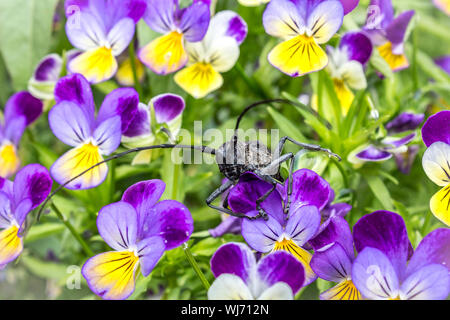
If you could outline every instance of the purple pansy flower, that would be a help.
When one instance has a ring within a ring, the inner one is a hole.
[[[416,148],[406,146],[413,141],[417,134],[415,132],[409,133],[405,136],[397,137],[396,134],[414,130],[420,126],[424,119],[424,114],[416,114],[407,112],[403,112],[385,126],[387,130],[388,135],[377,144],[371,144],[357,151],[354,157],[350,157],[352,161],[357,163],[362,162],[378,162],[388,160],[394,155],[399,165],[399,169],[405,174],[409,173],[412,164],[417,153]]]
[[[82,273],[92,291],[104,299],[126,299],[133,293],[135,284],[135,273],[139,266],[144,278],[149,275],[165,251],[176,248],[188,240],[193,231],[193,220],[189,211],[183,204],[173,200],[158,201],[164,192],[165,186],[164,182],[160,180],[150,180],[137,183],[126,190],[121,201],[103,207],[98,214],[97,225],[100,235],[109,246],[115,250],[99,254],[89,259],[82,268]]]
[[[380,54],[389,65],[393,71],[398,71],[406,68],[410,65],[404,53],[404,45],[406,30],[411,20],[415,13],[414,10],[406,11],[394,18],[394,11],[391,0],[371,0],[368,12],[366,23],[364,30],[371,39],[373,43],[377,48]]]
[[[433,300],[446,299],[450,292],[450,229],[436,229],[423,239],[410,259],[410,243],[402,216],[395,213],[386,211],[377,211],[360,219],[354,227],[354,235],[355,245],[358,255],[353,264],[352,271],[352,280],[365,299],[376,300],[380,299],[391,300]]]
[[[340,0],[341,3],[344,9],[344,13],[345,15],[349,13],[354,10],[357,6],[359,2],[359,0]],[[271,0],[238,0],[238,1],[241,5],[248,6],[256,6],[267,3]],[[321,0],[324,1],[326,0]]]
[[[328,204],[332,196],[332,190],[328,183],[313,171],[306,169],[300,169],[293,174],[293,192],[291,196],[292,201],[288,215],[284,214],[283,203],[287,198],[288,180],[284,185],[279,187],[278,192],[273,192],[261,205],[269,217],[267,221],[261,220],[251,221],[243,218],[241,224],[242,235],[250,247],[260,252],[265,253],[281,250],[292,253],[303,265],[305,270],[305,285],[314,281],[316,277],[309,265],[312,255],[304,248],[307,244],[318,232],[321,221],[320,211]],[[250,216],[257,215],[256,206],[256,200],[270,189],[272,185],[260,180],[250,172],[242,177],[237,185],[230,192],[229,199],[229,206],[235,212],[245,213]]]
[[[338,98],[341,103],[342,111],[344,115],[347,113],[354,99],[354,93],[349,89],[360,90],[367,88],[367,83],[364,71],[364,66],[370,58],[372,53],[372,45],[370,39],[361,32],[348,32],[342,37],[339,48],[327,47],[330,56],[330,60],[327,69],[333,81],[335,90]]]
[[[21,169],[16,176],[13,182],[0,177],[0,269],[10,262],[16,259],[21,253],[23,249],[23,240],[21,234],[28,214],[43,202],[50,192],[53,184],[47,169],[38,164],[30,164]]]
[[[144,16],[144,20],[151,29],[163,35],[157,38],[141,49],[138,54],[140,60],[153,71],[158,74],[167,74],[172,73],[182,68],[188,61],[188,55],[184,47],[188,43],[201,41],[207,32],[210,20],[210,1],[194,0],[192,4],[186,8],[179,8],[179,0],[146,0],[147,4],[147,10]]]
[[[434,60],[437,65],[448,74],[450,75],[450,55],[446,55],[448,56],[443,56],[438,58]]]
[[[223,79],[221,73],[229,71],[235,64],[239,57],[240,52],[239,47],[246,37],[248,29],[245,21],[237,14],[229,10],[218,12],[212,19],[210,25],[206,34],[202,41],[186,44],[186,50],[189,56],[189,62],[187,67],[176,74],[174,79],[177,84],[187,92],[197,99],[202,98],[211,92],[221,87],[223,83]]]
[[[72,45],[83,52],[68,63],[68,69],[73,73],[78,73],[82,74],[92,83],[97,83],[105,81],[113,77],[117,71],[118,65],[115,58],[125,50],[132,40],[135,32],[136,23],[141,19],[146,9],[146,0],[66,0],[65,5],[67,18],[66,29],[67,36]]]
[[[122,133],[127,131],[138,110],[139,97],[136,91],[130,88],[116,89],[107,95],[100,108],[97,116],[95,116],[95,107],[92,92],[88,82],[82,75],[76,74],[61,78],[55,87],[55,99],[57,103],[49,113],[49,125],[55,136],[63,142],[73,148],[57,160],[50,169],[52,176],[58,183],[62,184],[103,160],[103,155],[108,155],[115,151],[120,144]],[[67,189],[86,189],[95,187],[102,183],[107,175],[108,167],[105,163],[93,169],[86,174],[67,185]]]
[[[208,300],[293,300],[294,296],[304,284],[304,271],[301,263],[290,254],[285,252],[278,252],[272,253],[264,257],[257,263],[254,255],[250,248],[244,244],[240,243],[228,243],[221,246],[215,253],[211,259],[211,270],[216,279],[208,291]]]
[[[450,200],[449,194],[450,186],[450,169],[449,165],[450,159],[450,111],[441,111],[429,118],[424,125],[422,129],[422,137],[425,144],[428,147],[423,156],[422,163],[424,170],[427,175],[434,183],[443,188],[434,195],[430,201],[430,208],[433,214],[440,220],[448,226],[450,226],[450,210],[448,204]]]
[[[0,177],[8,178],[16,172],[20,165],[20,159],[17,153],[18,146],[26,127],[36,120],[41,114],[43,109],[43,105],[41,101],[33,97],[30,93],[24,91],[15,94],[8,100],[5,106],[3,120],[0,120]]]

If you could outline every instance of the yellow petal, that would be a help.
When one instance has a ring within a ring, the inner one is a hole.
[[[132,165],[137,165],[148,164],[151,162],[152,154],[152,150],[145,150],[137,153],[137,154],[132,161]]]
[[[391,42],[388,42],[383,45],[377,48],[380,54],[383,58],[389,65],[393,71],[397,71],[398,70],[403,69],[409,66],[409,62],[404,54],[399,55],[392,52],[392,46]]]
[[[69,70],[73,73],[79,73],[83,75],[89,82],[93,83],[97,83],[105,81],[113,77],[116,72],[118,67],[117,62],[115,58],[112,53],[112,50],[105,47],[101,47],[99,48],[90,50],[85,52],[78,56],[70,62],[69,66]]]
[[[117,72],[116,77],[119,83],[124,86],[134,86],[134,77],[130,58],[126,58],[120,66]],[[137,76],[139,82],[143,80],[145,72],[144,69],[143,64],[137,59],[135,59],[135,64]]]
[[[164,36],[159,37],[152,41],[139,52],[139,57],[141,61],[156,73],[161,74],[167,74],[175,72],[184,66],[188,60],[188,56],[184,48],[183,39],[183,34],[176,32],[172,32]]]
[[[281,71],[289,75],[294,77],[321,70],[328,64],[328,58],[325,52],[316,42],[313,37],[308,37],[304,35],[300,35],[279,44],[269,53],[268,59],[270,63]]]
[[[133,252],[123,251],[121,252],[108,252],[97,255],[87,261],[82,270],[82,274],[86,279],[91,290],[98,295],[105,299],[114,300],[125,299],[131,295],[134,290],[135,282],[135,273],[138,266],[139,259]]]
[[[450,226],[450,185],[443,188],[432,197],[430,201],[430,208],[435,217],[441,221],[448,226]]]
[[[305,270],[305,285],[309,284],[317,278],[317,277],[311,268],[310,263],[312,256],[309,252],[298,246],[294,241],[284,238],[282,241],[276,242],[273,250],[276,251],[281,250],[286,251],[290,253],[296,257],[302,264]]]
[[[351,280],[345,280],[328,290],[324,292],[319,297],[324,300],[363,300],[360,293]]]
[[[182,70],[175,75],[175,82],[184,90],[190,94],[194,97],[198,99],[204,97],[211,92],[221,87],[223,83],[223,79],[221,75],[209,64],[203,63],[196,63]]]
[[[17,170],[20,164],[20,160],[17,154],[17,151],[14,145],[10,143],[6,143],[0,147],[0,177],[7,178],[14,174]]]
[[[337,97],[340,101],[343,115],[346,115],[348,111],[349,110],[354,98],[354,94],[353,93],[342,80],[337,79],[333,79],[334,86]]]
[[[14,260],[19,256],[23,249],[22,239],[18,235],[19,228],[16,226],[12,226],[0,232],[0,267]]]

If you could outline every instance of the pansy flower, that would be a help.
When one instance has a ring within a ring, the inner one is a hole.
[[[135,275],[139,268],[144,278],[149,275],[166,250],[170,250],[179,246],[188,240],[193,231],[193,221],[189,210],[182,204],[173,200],[158,201],[164,192],[165,186],[164,182],[160,180],[150,180],[137,183],[126,190],[121,201],[103,207],[99,212],[97,219],[97,225],[100,235],[104,240],[114,251],[101,253],[91,258],[83,265],[82,274],[93,292],[104,299],[113,300],[126,299],[133,293],[135,284]]]
[[[448,74],[450,75],[450,55],[446,55],[448,56],[443,56],[436,59],[434,61],[438,66]]]
[[[394,155],[400,170],[404,173],[408,173],[411,167],[418,150],[413,146],[408,147],[407,145],[413,141],[417,135],[415,132],[410,132],[420,126],[424,119],[424,114],[417,114],[406,112],[404,112],[385,125],[388,135],[380,141],[358,149],[355,155],[351,154],[349,158],[353,163],[368,162],[377,162],[389,160]],[[397,138],[397,133],[409,132],[408,134]]]
[[[443,188],[434,195],[430,201],[430,208],[432,212],[437,218],[448,226],[450,226],[450,211],[449,207],[450,199],[449,193],[450,187],[450,111],[442,111],[428,118],[422,129],[422,138],[427,148],[422,159],[422,164],[425,172],[432,181]]]
[[[120,64],[116,75],[116,79],[118,83],[122,86],[126,86],[131,87],[135,85],[135,81],[132,66],[132,61],[130,57],[126,57]],[[144,78],[145,74],[144,66],[139,59],[135,58],[134,57],[134,61],[136,70],[136,74],[138,82],[142,82]]]
[[[293,174],[293,191],[290,197],[292,203],[287,216],[284,212],[283,203],[287,198],[288,179],[278,191],[272,192],[268,198],[260,204],[268,215],[268,220],[259,219],[254,221],[242,218],[241,232],[248,245],[258,252],[267,253],[280,250],[290,252],[303,264],[305,271],[305,286],[317,278],[309,265],[312,255],[305,248],[309,240],[315,236],[319,229],[321,218],[320,212],[328,203],[332,194],[331,188],[326,181],[313,171],[306,169],[300,169]],[[258,212],[255,204],[257,199],[271,189],[271,185],[248,172],[230,192],[228,200],[230,208],[235,212],[245,213],[250,216],[256,216]]]
[[[450,16],[450,0],[433,0],[433,4],[440,10],[449,16]]]
[[[341,40],[338,48],[328,47],[330,59],[327,69],[333,81],[336,94],[341,104],[343,115],[347,113],[354,99],[354,95],[351,89],[360,90],[367,88],[367,83],[364,71],[364,66],[370,58],[372,53],[372,45],[370,39],[360,32],[349,32],[344,35]]]
[[[293,300],[294,296],[304,284],[304,271],[301,263],[290,254],[285,252],[278,252],[272,253],[264,257],[257,263],[254,254],[247,245],[240,243],[228,243],[221,246],[214,254],[211,259],[211,270],[216,279],[212,284],[208,292],[208,300]]]
[[[311,261],[311,269],[322,279],[336,283],[335,286],[320,294],[320,299],[325,300],[359,300],[362,298],[360,293],[353,283],[351,275],[353,262],[355,259],[352,234],[349,226],[345,219],[339,216],[333,216],[330,220],[326,227],[320,232],[310,242],[315,251]]]
[[[66,0],[65,5],[67,18],[66,29],[67,36],[72,45],[83,52],[68,63],[68,70],[73,73],[79,73],[85,76],[88,81],[92,83],[97,83],[105,81],[113,77],[117,71],[118,65],[115,58],[125,50],[132,40],[135,32],[136,23],[140,20],[144,13],[146,8],[145,0]]]
[[[245,40],[247,33],[247,25],[241,17],[232,11],[227,10],[217,13],[212,19],[206,35],[201,42],[187,43],[186,50],[189,56],[189,62],[187,67],[176,74],[174,78],[177,84],[187,92],[197,99],[202,98],[211,92],[221,87],[223,83],[223,79],[220,73],[229,71],[235,64],[239,57],[239,45]]]
[[[270,63],[281,71],[293,77],[300,76],[323,69],[328,63],[328,58],[326,53],[319,45],[328,42],[334,34],[338,31],[342,24],[344,15],[344,10],[341,2],[334,0],[313,0],[307,1],[285,0],[272,0],[267,6],[263,15],[263,23],[266,33],[272,36],[283,39],[283,42],[279,44],[269,53],[268,58]]]
[[[185,108],[185,102],[183,98],[177,95],[171,94],[162,94],[153,98],[148,105],[141,103],[138,105],[138,109],[136,115],[129,125],[127,130],[123,132],[122,141],[125,146],[130,148],[143,147],[155,144],[158,135],[162,128],[167,128],[174,139],[177,136],[180,130],[182,122],[182,114]],[[152,152],[151,150],[146,150],[138,153],[134,159],[132,164],[139,164],[150,162]]]
[[[394,18],[394,11],[391,0],[371,0],[370,7],[377,8],[376,10],[369,12],[364,30],[371,39],[381,56],[388,64],[393,71],[398,71],[407,68],[409,64],[408,60],[404,53],[404,44],[406,31],[411,20],[415,13],[414,10],[406,11]]]
[[[22,233],[26,219],[29,213],[43,202],[50,192],[53,184],[47,169],[38,164],[30,164],[21,169],[16,176],[13,182],[0,177],[0,269],[10,262],[16,259],[21,253],[23,249],[23,242]]]
[[[41,101],[33,97],[30,93],[24,91],[15,94],[8,100],[5,106],[3,118],[0,122],[0,177],[8,178],[16,172],[20,165],[20,159],[18,155],[18,146],[25,129],[41,115],[43,109],[43,105]]]
[[[49,113],[49,125],[55,136],[60,140],[73,148],[60,157],[52,166],[50,170],[52,176],[58,183],[62,184],[75,177],[94,165],[104,160],[103,156],[108,155],[115,151],[120,144],[122,133],[127,131],[137,112],[139,97],[136,91],[130,88],[116,89],[107,95],[100,108],[97,116],[95,116],[95,107],[92,92],[88,82],[82,75],[74,74],[60,79],[55,88],[55,99],[57,103]],[[96,167],[67,185],[67,189],[86,189],[95,187],[102,183],[107,175],[108,167],[105,163]]]
[[[185,49],[186,44],[188,43],[201,41],[207,32],[210,20],[210,14],[209,1],[199,0],[193,0],[192,4],[186,8],[179,8],[179,0],[146,0],[147,4],[147,10],[144,16],[144,20],[151,29],[163,35],[155,39],[139,51],[138,55],[139,59],[155,73],[164,75],[175,72],[183,67],[188,61],[188,55]]]
[[[402,217],[396,213],[385,211],[377,211],[360,219],[354,226],[354,235],[355,246],[358,253],[352,267],[352,280],[365,299],[376,300],[437,300],[446,299],[450,292],[450,229],[439,229],[435,230],[423,238],[411,257],[411,244],[408,238],[406,227]]]

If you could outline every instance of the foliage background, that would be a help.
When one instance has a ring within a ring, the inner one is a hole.
[[[283,134],[305,142],[315,141],[343,156],[344,160],[339,167],[325,158],[321,159],[320,173],[331,183],[339,200],[350,202],[354,206],[348,217],[351,226],[363,215],[379,209],[394,210],[404,217],[414,246],[431,230],[443,226],[430,213],[428,203],[437,188],[424,174],[421,164],[421,158],[425,149],[420,136],[414,141],[422,147],[409,175],[400,174],[393,160],[378,164],[366,164],[357,168],[345,159],[353,149],[371,138],[378,138],[383,135],[382,125],[402,111],[425,112],[447,108],[450,100],[450,78],[433,63],[433,58],[450,53],[450,19],[434,7],[431,0],[392,0],[397,13],[411,8],[417,10],[406,49],[411,65],[408,69],[393,75],[376,55],[372,58],[368,71],[369,89],[359,92],[347,117],[336,116],[339,106],[327,74],[322,72],[299,78],[291,78],[282,74],[268,64],[266,56],[277,40],[265,34],[261,21],[264,7],[248,8],[239,5],[236,0],[218,0],[216,11],[228,9],[238,12],[249,25],[249,35],[242,45],[239,63],[224,76],[225,84],[220,90],[203,99],[194,100],[174,84],[173,75],[159,76],[148,71],[143,85],[144,95],[140,100],[146,103],[157,94],[170,92],[182,95],[186,99],[187,107],[183,117],[183,128],[193,131],[193,121],[202,119],[204,131],[209,128],[232,128],[238,114],[249,104],[262,99],[282,97],[293,99],[301,94],[316,93],[319,97],[319,114],[333,125],[328,129],[305,108],[294,108],[290,106],[269,106],[250,113],[243,123],[243,127],[280,128]],[[64,191],[56,197],[55,203],[83,236],[96,253],[106,251],[107,247],[98,235],[95,224],[96,214],[101,207],[119,199],[126,188],[137,181],[161,178],[168,184],[164,197],[183,201],[191,211],[195,222],[195,232],[188,244],[210,282],[214,279],[209,269],[209,259],[219,245],[227,241],[244,241],[240,236],[228,235],[221,239],[207,238],[205,231],[220,223],[220,216],[205,205],[204,200],[220,183],[222,178],[216,167],[211,165],[190,165],[177,167],[164,160],[168,155],[163,152],[148,166],[131,166],[129,157],[115,163],[106,182],[95,190],[74,192]],[[69,266],[81,266],[88,258],[53,212],[49,212],[31,228],[25,239],[25,250],[19,259],[0,272],[0,299],[95,299],[82,278],[81,289],[69,290],[65,282],[72,280]],[[0,0],[0,107],[15,91],[26,90],[28,81],[38,61],[48,53],[62,53],[72,48],[65,35],[62,0]],[[206,293],[187,261],[182,249],[178,248],[166,253],[152,274],[147,279],[139,278],[136,290],[131,298],[205,299]],[[20,153],[24,164],[39,162],[48,168],[67,148],[51,134],[45,113],[26,133],[22,140]],[[346,17],[339,35],[363,26],[369,0],[361,0],[358,8]],[[301,299],[317,299],[318,293],[329,285],[324,281],[316,281],[297,296]],[[114,80],[92,87],[98,107],[105,95],[119,86]],[[142,20],[138,26],[138,40],[142,46],[155,36]],[[380,114],[379,120],[370,119],[371,101]],[[383,80],[376,74],[375,67],[385,75]],[[29,223],[34,224],[35,215],[30,215]],[[334,46],[338,41],[338,36],[330,41]],[[201,143],[201,137],[195,136],[195,142]],[[289,147],[289,151],[297,152],[297,148]]]

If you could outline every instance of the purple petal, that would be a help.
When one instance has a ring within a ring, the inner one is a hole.
[[[28,125],[35,121],[41,114],[43,109],[43,105],[41,101],[35,98],[28,92],[23,91],[13,95],[6,103],[4,112],[5,126],[7,127],[9,122],[16,118],[23,117],[25,118],[25,124]]]
[[[214,37],[218,37],[222,35],[233,37],[240,45],[245,39],[247,35],[248,31],[248,27],[245,21],[238,14],[234,12],[229,10],[225,10],[217,13],[213,18],[210,25],[209,30],[214,36]]]
[[[390,148],[396,149],[406,145],[413,141],[416,136],[416,133],[412,133],[402,138],[393,138],[389,137],[383,140],[382,142],[387,145],[389,146],[393,146]]]
[[[269,286],[274,285],[279,282],[284,282],[290,286],[294,294],[304,285],[304,274],[305,274],[303,266],[293,255],[282,251],[277,251],[266,256],[259,261],[257,270],[260,279]]]
[[[146,237],[157,235],[163,238],[166,246],[166,250],[170,250],[179,246],[188,240],[193,231],[193,219],[188,209],[182,204],[173,200],[164,200],[155,205],[147,216],[143,226],[143,236]]]
[[[306,19],[305,12],[299,6],[303,4],[307,5],[311,1],[300,1],[278,0],[276,1],[270,1],[267,6],[263,14],[263,25],[266,32],[271,36],[284,38],[285,37],[292,37],[296,36],[300,33],[300,29],[306,25]]]
[[[249,246],[255,250],[265,253],[271,251],[274,247],[275,243],[279,240],[279,238],[283,233],[283,229],[279,222],[276,219],[269,215],[268,222],[260,219],[253,221],[246,219],[242,219],[242,235]],[[250,212],[249,215],[256,214],[258,212]]]
[[[164,34],[169,32],[173,30],[175,26],[174,20],[174,16],[178,1],[174,0],[168,0],[164,1],[156,0],[147,0],[147,8],[146,12],[144,16],[144,20],[151,29],[159,33]]]
[[[212,237],[217,238],[221,237],[226,234],[230,233],[235,234],[240,234],[241,232],[241,219],[237,217],[231,216],[226,216],[224,219],[218,226],[213,229],[209,229],[208,231]]]
[[[120,116],[121,120],[121,131],[122,133],[127,131],[131,123],[138,112],[139,99],[139,95],[134,89],[128,88],[121,88],[114,90],[106,96],[100,108],[97,118],[97,123],[100,123],[105,120],[116,115]]]
[[[369,146],[360,152],[356,154],[356,157],[364,161],[373,161],[371,162],[384,161],[390,159],[392,156],[392,154],[388,152],[378,148],[372,145],[369,145]]]
[[[260,179],[259,177],[252,173],[246,173],[240,177],[238,184],[231,189],[228,198],[228,204],[232,211],[238,213],[247,213],[256,210],[256,200],[263,196],[268,191],[272,188],[272,185]],[[267,199],[261,203],[261,207],[270,215],[276,219],[281,224],[285,217],[283,212],[282,199],[278,192],[276,190],[271,193]]]
[[[74,147],[88,140],[92,134],[91,127],[85,113],[74,103],[67,101],[62,101],[52,108],[49,113],[49,125],[54,135],[60,140],[66,144]]]
[[[435,59],[435,63],[440,67],[446,72],[450,75],[450,55],[446,55],[448,56],[445,56]]]
[[[295,211],[299,207],[305,205],[313,205],[317,207],[319,211],[323,209],[329,201],[332,194],[331,188],[328,182],[313,171],[308,169],[301,169],[293,173],[293,191],[291,197],[291,211]],[[284,199],[287,199],[288,184],[289,180],[287,178],[284,187]]]
[[[100,17],[93,13],[85,10],[74,7],[71,7],[72,11],[68,10],[67,13],[73,13],[67,15],[67,20],[65,28],[67,37],[70,43],[76,48],[85,51],[91,50],[100,47],[107,42],[106,36],[108,31]]]
[[[108,119],[99,124],[95,130],[93,134],[93,138],[97,145],[100,149],[104,155],[108,155],[115,151],[119,147],[121,140],[121,120],[119,116],[115,116]]]
[[[168,123],[176,118],[181,115],[185,108],[185,103],[183,98],[177,95],[171,94],[162,94],[155,97],[150,101],[150,105],[152,105],[155,111],[155,115],[157,123]]]
[[[450,145],[450,111],[444,110],[446,111],[441,111],[435,114],[429,118],[425,123],[422,128],[422,138],[426,146],[428,147],[435,142],[440,141]]]
[[[130,123],[127,130],[122,134],[125,136],[131,138],[147,135],[151,133],[150,124],[150,118],[149,113],[148,106],[139,102],[137,111],[134,117]]]
[[[61,57],[56,54],[50,54],[42,59],[39,63],[34,72],[33,76],[36,81],[43,82],[57,82],[60,74],[62,70],[62,66],[63,62]]]
[[[222,274],[232,274],[238,276],[246,283],[247,283],[256,266],[256,262],[254,254],[245,244],[239,243],[227,243],[218,248],[212,257],[210,263],[212,272],[215,278],[219,277]]]
[[[356,287],[366,299],[376,300],[383,299],[394,299],[398,297],[399,291],[399,280],[395,270],[391,262],[385,254],[379,250],[371,247],[367,247],[362,251],[360,252],[353,264],[352,271],[352,281]]]
[[[16,203],[16,206],[14,210],[14,216],[15,220],[20,227],[18,231],[20,233],[22,232],[24,227],[25,227],[24,223],[26,219],[28,214],[31,212],[32,208],[32,203],[31,199],[27,198]]]
[[[16,205],[24,199],[31,199],[31,210],[40,205],[50,193],[52,186],[52,180],[47,169],[39,164],[30,164],[21,169],[16,175],[13,186],[14,202]]]
[[[17,146],[18,145],[23,134],[26,128],[26,118],[22,116],[20,117],[12,118],[12,119],[5,123],[4,133],[3,138],[4,138],[10,141],[13,145]]]
[[[403,300],[444,300],[450,295],[450,275],[448,271],[444,266],[436,264],[431,264],[418,270],[407,278],[402,284],[401,289],[400,298]]]
[[[199,1],[192,3],[188,8],[182,9],[179,13],[179,18],[178,27],[183,34],[186,40],[190,42],[197,42],[202,40],[207,32],[210,20],[210,8],[206,3]]]
[[[310,265],[315,274],[322,279],[329,281],[335,282],[339,282],[346,279],[351,276],[352,266],[352,261],[345,250],[340,243],[335,243],[327,247],[315,252],[311,260]]]
[[[367,36],[360,32],[347,32],[342,38],[339,47],[347,53],[349,60],[355,60],[359,62],[364,65],[370,58],[372,53],[373,48],[371,40]]]
[[[158,236],[146,238],[138,242],[137,247],[137,255],[138,253],[142,273],[144,277],[147,277],[151,272],[162,256],[165,250],[165,246],[164,242],[162,238]]]
[[[394,11],[391,0],[371,0],[368,11],[368,14],[365,27],[367,29],[386,29],[389,25],[394,19]]]
[[[410,275],[426,265],[431,264],[440,264],[446,267],[450,273],[450,229],[441,228],[433,231],[423,238],[409,262],[407,269],[407,275]]]
[[[135,209],[138,215],[139,229],[141,229],[147,216],[151,211],[161,197],[164,192],[165,188],[165,184],[162,180],[154,179],[155,180],[142,181],[135,184],[129,187],[124,193],[122,197],[122,201],[126,202],[132,205]]]
[[[387,123],[385,127],[389,133],[399,133],[403,132],[417,129],[424,120],[425,116],[424,114],[416,114],[407,112],[403,112],[391,121]]]
[[[395,156],[396,163],[400,171],[401,172],[406,175],[409,174],[415,159],[420,149],[418,145],[413,145],[408,147],[408,150],[404,153],[397,153],[393,156]]]
[[[138,228],[138,223],[136,210],[128,203],[122,201],[110,204],[102,208],[99,212],[97,219],[97,227],[100,235],[107,244],[112,248],[118,251],[132,249],[136,244]]]
[[[387,211],[377,211],[361,218],[355,225],[353,229],[353,234],[356,250],[360,252],[367,247],[375,248],[383,252],[391,261],[400,279],[402,277],[406,268],[406,263],[408,256],[408,250],[410,243],[408,237],[406,227],[403,218],[399,215],[395,213]]]
[[[6,192],[0,191],[0,229],[4,229],[9,228],[12,224],[14,218],[11,211],[11,203],[10,198]]]
[[[355,9],[358,6],[359,0],[340,0],[341,3],[344,9],[344,13],[345,15],[349,13]]]
[[[299,246],[303,245],[315,235],[319,227],[321,218],[319,211],[316,206],[303,206],[297,208],[294,212],[290,211],[289,219],[286,225],[285,229],[285,233]]]
[[[332,216],[338,216],[343,217],[347,215],[351,210],[352,206],[346,203],[336,203],[334,204],[328,204],[321,212],[321,214],[324,219],[328,219]]]
[[[395,46],[404,42],[405,33],[410,22],[415,13],[414,9],[403,13],[396,17],[395,19],[386,29],[386,36],[389,41]]]

